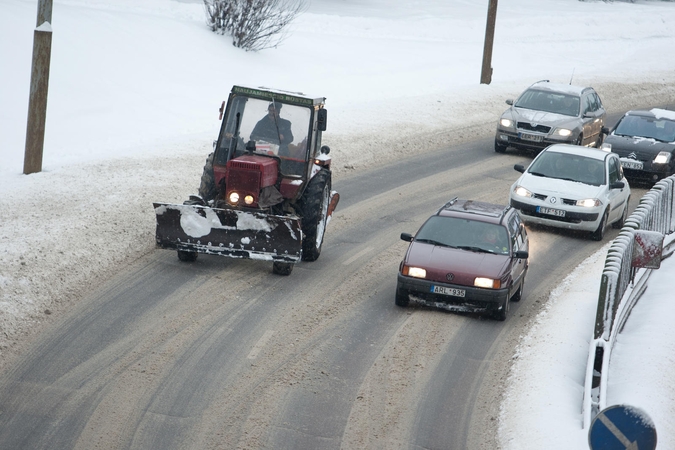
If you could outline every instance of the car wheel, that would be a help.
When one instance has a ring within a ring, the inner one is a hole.
[[[574,143],[574,145],[582,146],[583,144],[583,134],[580,134]]]
[[[193,262],[197,259],[198,253],[196,252],[192,252],[180,250],[177,250],[178,259],[183,262]]]
[[[612,224],[612,227],[616,229],[620,229],[623,227],[628,215],[628,205],[630,198],[629,196],[624,207],[623,212],[619,220],[618,220]]]
[[[511,300],[511,301],[516,302],[520,301],[522,299],[522,295],[524,290],[525,277],[524,279],[524,276],[520,286],[518,290],[513,296]]]
[[[274,262],[273,265],[273,273],[279,275],[287,276],[290,275],[293,269],[293,264],[291,263]]]
[[[508,297],[508,295],[505,301],[504,301],[500,310],[494,312],[494,318],[500,321],[505,321],[510,307],[510,301]]]
[[[409,295],[408,291],[399,287],[397,287],[396,291],[395,304],[400,307],[407,307],[409,304]]]
[[[506,153],[507,146],[505,145],[500,144],[496,141],[495,140],[494,150],[495,152],[500,153]]]
[[[591,239],[596,241],[600,241],[604,238],[605,230],[607,224],[608,214],[608,210],[606,210],[602,218],[598,227],[595,231],[591,233]]]

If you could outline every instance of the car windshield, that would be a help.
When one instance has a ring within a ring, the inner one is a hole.
[[[529,167],[527,171],[533,175],[568,180],[596,186],[605,185],[605,178],[604,161],[579,155],[574,155],[549,151],[545,151],[538,156]]]
[[[236,148],[235,156],[239,156],[245,153],[246,142],[255,141],[255,153],[277,156],[281,159],[281,173],[292,175],[302,175],[309,157],[307,141],[311,114],[310,108],[273,101],[238,96],[234,98],[226,119],[224,134],[220,146],[227,150]],[[238,135],[238,139],[233,138]]]
[[[633,115],[626,115],[620,121],[615,130],[614,134],[625,136],[630,136],[650,138],[665,142],[675,142],[675,121],[664,119],[657,119],[653,117]]]
[[[509,254],[509,241],[507,229],[503,226],[491,223],[444,216],[432,216],[420,229],[415,237],[416,241],[430,244],[463,249],[469,251],[502,254]]]
[[[518,98],[514,106],[522,108],[548,112],[564,115],[577,117],[579,115],[580,103],[580,98],[576,96],[572,95],[534,89],[528,89]]]

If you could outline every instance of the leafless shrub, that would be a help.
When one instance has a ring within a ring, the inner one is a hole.
[[[232,36],[234,46],[249,51],[257,51],[265,48],[276,47],[286,38],[285,28],[301,13],[306,9],[305,0],[204,0],[208,26],[213,31],[220,34],[227,34]]]

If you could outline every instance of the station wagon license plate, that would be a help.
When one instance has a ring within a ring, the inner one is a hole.
[[[565,211],[546,207],[537,206],[536,211],[537,212],[543,214],[551,215],[559,217],[565,217]]]
[[[445,287],[441,286],[436,286],[432,285],[430,289],[431,294],[432,293],[446,295],[460,297],[465,297],[465,290]]]
[[[533,142],[541,142],[543,141],[543,137],[542,135],[538,135],[520,132],[519,135],[520,139]]]
[[[638,170],[642,170],[643,168],[643,163],[644,162],[625,158],[620,158],[621,166],[624,168]]]

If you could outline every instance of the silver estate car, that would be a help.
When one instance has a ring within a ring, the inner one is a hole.
[[[606,113],[599,96],[593,88],[551,83],[545,80],[533,84],[514,101],[509,99],[505,101],[510,106],[502,115],[498,122],[494,148],[496,152],[503,153],[510,147],[537,153],[552,144],[565,143],[599,148],[602,144]]]

